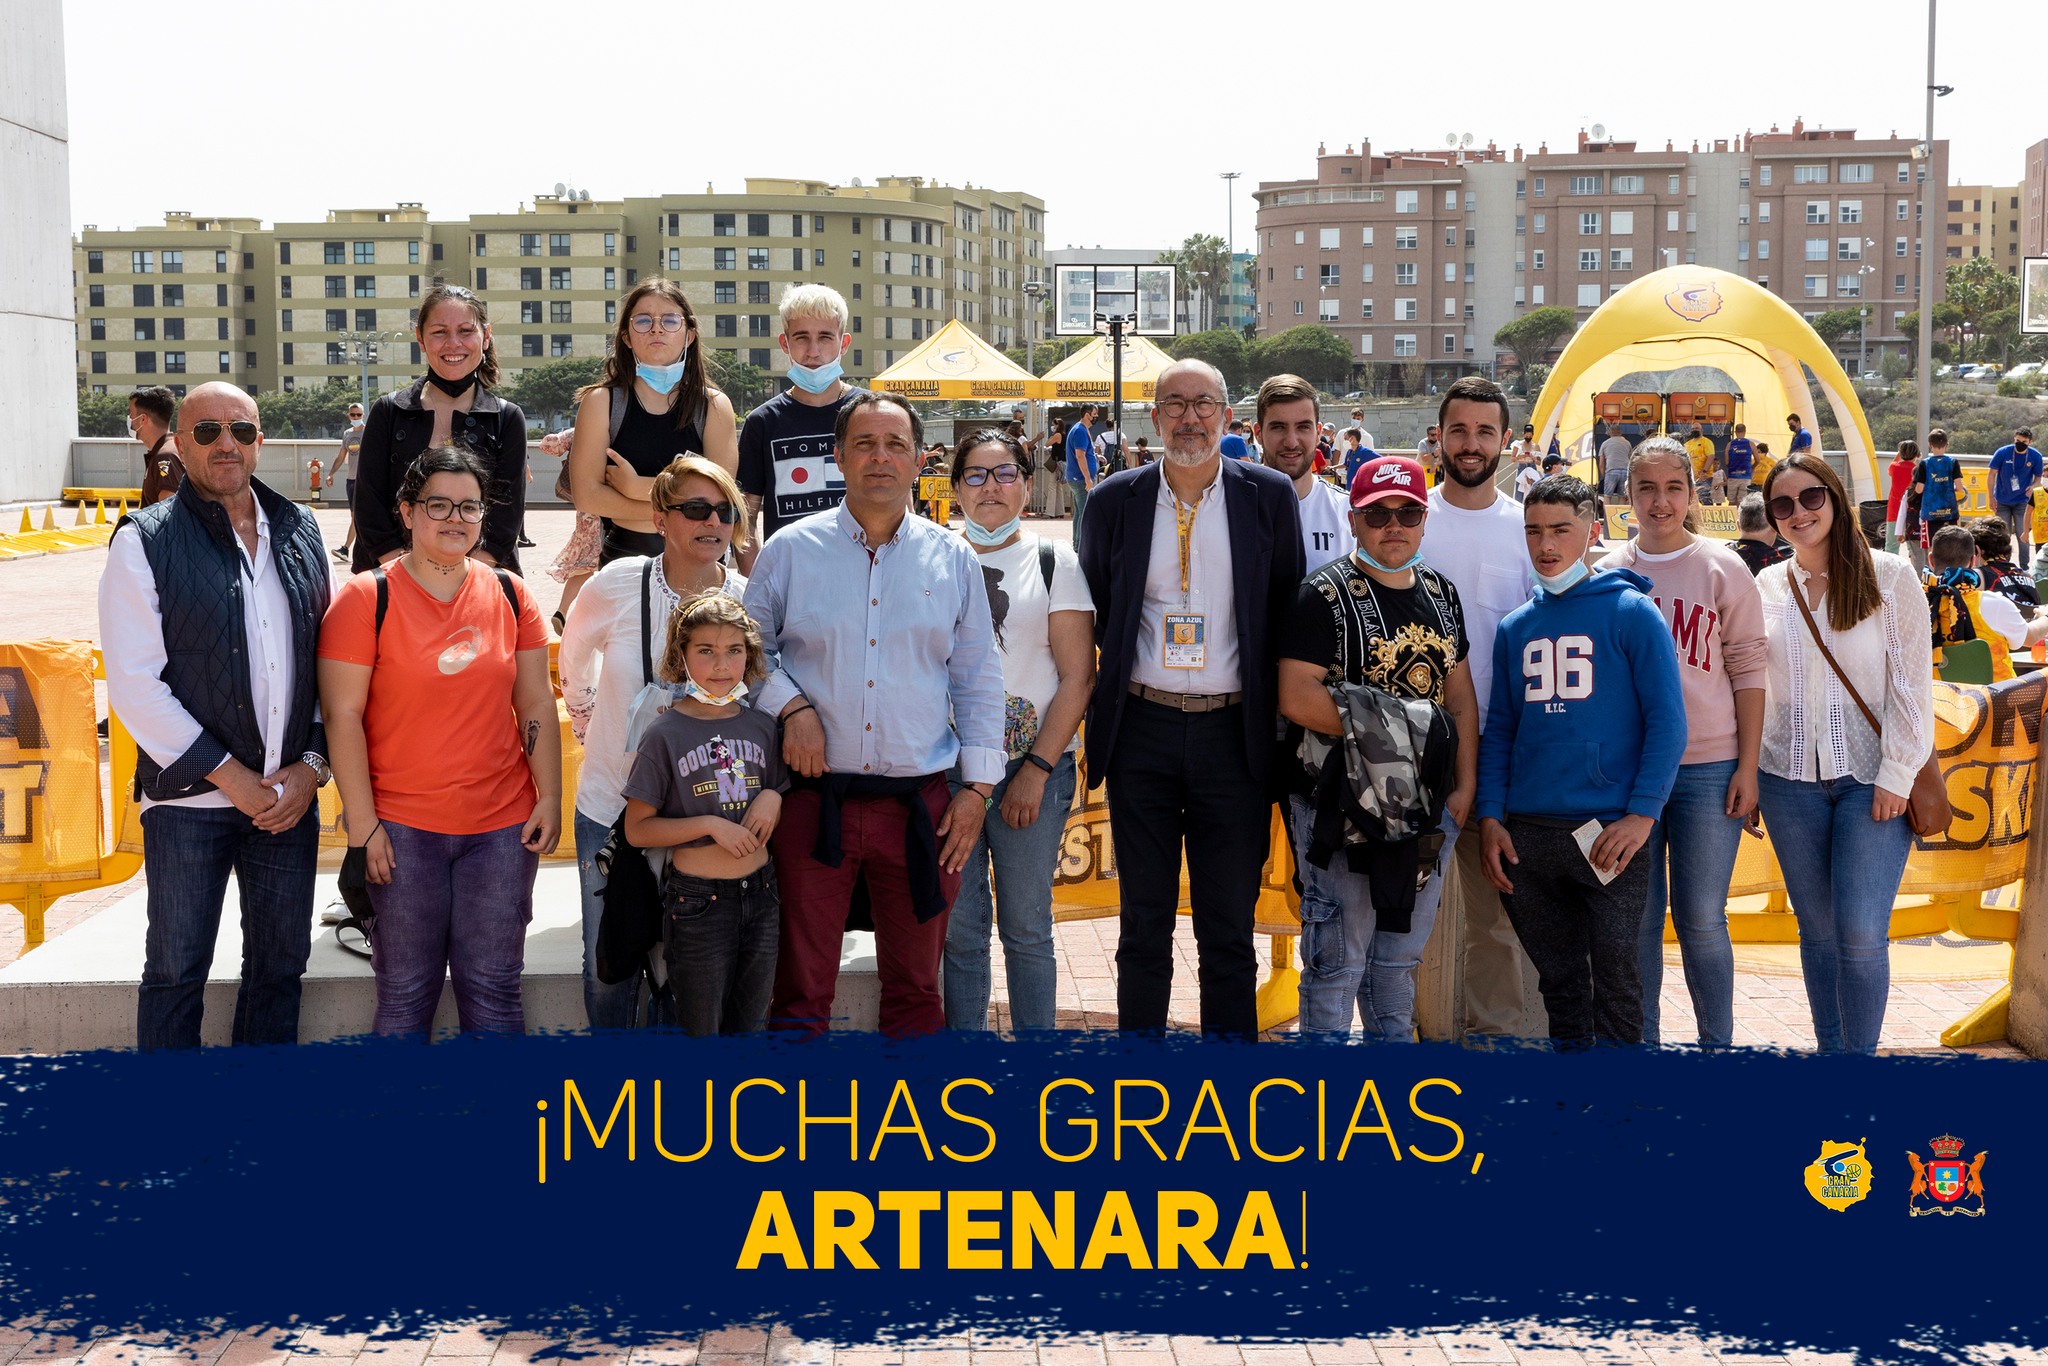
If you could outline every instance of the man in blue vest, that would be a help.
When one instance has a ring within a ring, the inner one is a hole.
[[[1086,405],[1066,435],[1064,475],[1073,497],[1073,534],[1077,539],[1085,507],[1096,482],[1097,475],[1092,427],[1100,411],[1095,404]]]
[[[123,518],[112,538],[98,598],[109,702],[138,743],[136,785],[142,802],[148,929],[137,1015],[139,1048],[198,1047],[205,991],[230,871],[240,889],[244,962],[231,1035],[234,1044],[296,1043],[302,979],[310,949],[318,833],[317,789],[329,780],[325,736],[317,710],[315,646],[331,593],[328,552],[312,515],[253,478],[262,441],[255,401],[234,385],[209,382],[184,399],[177,436],[186,474],[174,497]]]

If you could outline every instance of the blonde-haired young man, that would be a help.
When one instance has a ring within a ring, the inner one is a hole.
[[[836,458],[833,432],[840,406],[852,389],[842,378],[841,359],[851,342],[847,302],[837,291],[819,284],[797,284],[786,289],[779,306],[781,330],[777,343],[788,358],[789,388],[760,405],[746,419],[739,437],[739,480],[750,518],[761,515],[759,541],[764,541],[784,525],[809,514],[837,507],[844,499],[846,486]]]

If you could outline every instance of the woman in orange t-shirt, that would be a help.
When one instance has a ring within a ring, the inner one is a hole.
[[[423,1036],[431,1029],[444,974],[452,979],[462,1029],[471,1032],[523,1033],[520,981],[537,864],[558,842],[562,783],[559,731],[547,664],[547,631],[521,579],[471,558],[487,508],[488,470],[477,454],[459,446],[426,451],[405,474],[397,507],[410,544],[404,556],[341,587],[324,621],[319,649],[322,704],[351,847],[362,847],[375,919],[371,939],[377,989],[376,1033]],[[383,621],[377,621],[378,575],[388,595]]]

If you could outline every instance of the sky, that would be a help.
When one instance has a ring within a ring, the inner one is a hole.
[[[164,211],[316,222],[330,209],[421,201],[434,219],[510,211],[563,181],[597,199],[742,188],[749,175],[848,181],[906,174],[1036,193],[1047,203],[1047,245],[1168,247],[1199,231],[1251,245],[1256,183],[1312,176],[1316,146],[1369,139],[1378,150],[1441,149],[1448,134],[1560,149],[1591,123],[1658,150],[1793,122],[1915,136],[1924,124],[1926,0],[1864,0],[1849,9],[1766,0],[1630,7],[1581,0],[1464,6],[1447,34],[1441,6],[1263,0],[1231,9],[1097,0],[869,5],[788,0],[766,10],[692,0],[591,7],[515,0],[354,0],[350,2],[65,0],[73,228],[160,224]],[[1957,89],[1937,104],[1937,136],[1950,140],[1952,181],[2016,185],[2027,145],[2048,135],[2039,98],[2028,112],[1987,41],[2010,24],[1950,0],[1937,79]]]

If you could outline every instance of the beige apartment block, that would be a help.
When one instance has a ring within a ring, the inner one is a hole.
[[[204,218],[173,210],[160,228],[103,232],[89,224],[73,251],[79,381],[98,392],[122,392],[158,384],[182,387],[221,378],[261,387],[264,356],[253,323],[268,246],[257,219]]]
[[[1951,262],[1988,256],[2006,273],[2017,275],[2021,258],[2021,223],[2024,186],[1951,185],[1946,192],[1946,221],[1945,259]]]

